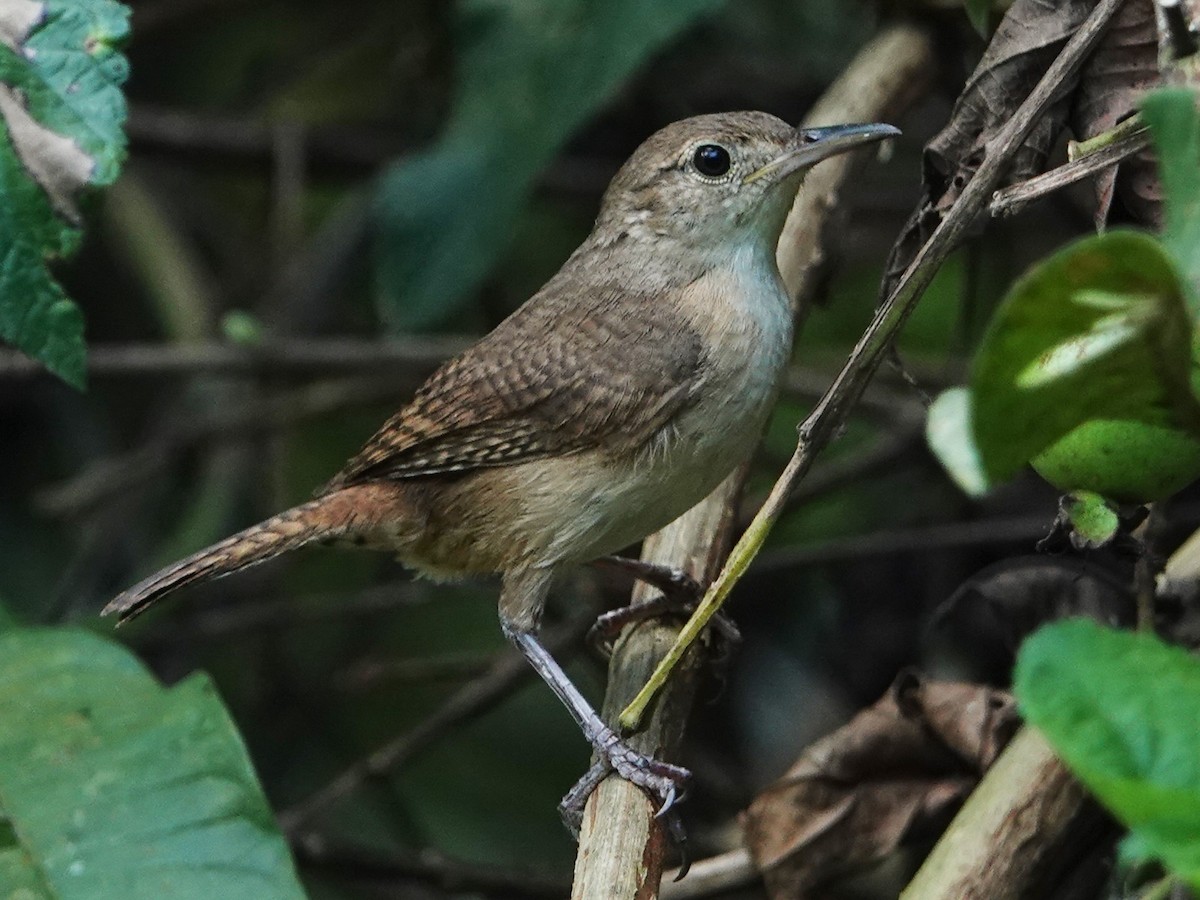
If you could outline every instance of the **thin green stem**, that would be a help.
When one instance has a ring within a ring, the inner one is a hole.
[[[985,158],[955,204],[914,258],[888,300],[880,307],[829,390],[799,428],[799,441],[795,453],[757,516],[735,546],[723,569],[649,681],[618,717],[622,728],[636,730],[651,702],[706,623],[717,612],[761,548],[796,483],[807,473],[816,455],[837,432],[939,268],[987,204],[1013,156],[1040,117],[1058,95],[1061,84],[1079,68],[1124,0],[1101,0],[1004,127],[985,146]]]
[[[1112,145],[1127,137],[1148,132],[1148,127],[1138,113],[1124,120],[1112,128],[1084,141],[1071,143],[1068,150],[1068,161],[1074,161]]]

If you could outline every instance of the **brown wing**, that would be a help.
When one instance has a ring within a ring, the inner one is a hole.
[[[500,466],[592,448],[610,448],[616,453],[640,447],[688,403],[700,378],[702,355],[700,338],[669,317],[660,298],[646,296],[631,316],[628,294],[617,307],[617,287],[572,297],[569,303],[548,303],[540,296],[520,309],[477,344],[444,365],[420,389],[410,404],[390,419],[331,482],[327,489],[373,480],[410,477]]]

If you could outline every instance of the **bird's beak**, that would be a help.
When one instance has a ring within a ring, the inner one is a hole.
[[[875,123],[846,125],[802,129],[798,130],[795,146],[748,175],[742,180],[745,185],[770,175],[774,181],[782,181],[795,172],[812,166],[824,159],[861,146],[899,135],[900,130],[891,125]]]

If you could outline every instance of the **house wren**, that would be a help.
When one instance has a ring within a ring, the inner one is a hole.
[[[804,172],[821,159],[899,133],[892,126],[872,124],[798,130],[763,112],[697,116],[668,126],[646,140],[612,179],[591,234],[541,290],[479,342],[442,366],[311,501],[287,510],[158,572],[116,597],[103,610],[129,620],[167,593],[189,583],[220,577],[313,542],[333,541],[386,550],[419,572],[440,579],[487,573],[502,575],[499,609],[502,628],[574,716],[604,766],[641,786],[669,807],[687,771],[636,753],[608,728],[541,644],[536,632],[552,578],[566,567],[618,551],[668,523],[706,496],[752,451],[767,418],[791,344],[793,315],[775,261],[776,243]]]

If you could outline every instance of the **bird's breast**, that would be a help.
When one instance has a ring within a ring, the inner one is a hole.
[[[547,532],[554,536],[541,555],[543,564],[583,560],[619,550],[666,525],[708,495],[736,466],[749,457],[758,442],[775,397],[779,377],[790,353],[792,322],[789,302],[772,260],[762,267],[720,269],[689,285],[680,297],[680,307],[690,327],[702,336],[705,357],[701,375],[685,408],[635,453],[606,459],[602,453],[589,455],[586,465],[578,456],[562,474],[563,495],[571,502],[556,504],[560,512],[573,511]],[[536,471],[539,479],[560,466],[556,461]]]
[[[749,250],[734,256],[731,264],[716,268],[683,291],[682,307],[691,327],[701,334],[705,350],[701,381],[694,394],[694,401],[674,422],[679,456],[697,466],[724,469],[716,480],[750,453],[758,440],[774,400],[780,376],[790,354],[793,322],[789,301],[773,260]]]

